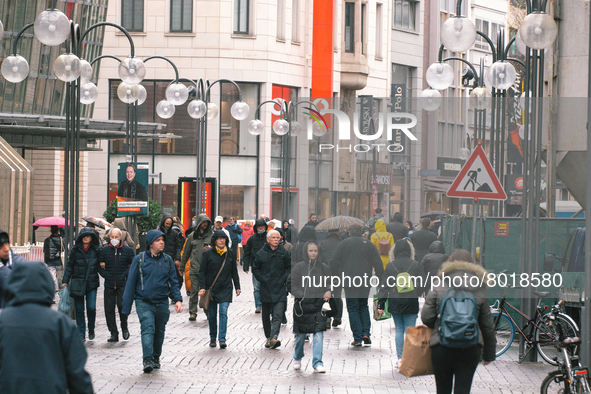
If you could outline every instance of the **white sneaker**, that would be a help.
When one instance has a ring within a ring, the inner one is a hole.
[[[296,370],[300,370],[301,368],[301,360],[298,360],[294,359],[293,364],[293,368]]]
[[[317,373],[325,373],[326,371],[325,367],[322,365],[320,365],[315,368],[314,367],[314,372]]]

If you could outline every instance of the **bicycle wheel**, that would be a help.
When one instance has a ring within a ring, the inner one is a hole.
[[[566,378],[564,374],[560,371],[554,371],[549,373],[543,381],[540,390],[540,394],[565,394],[571,392],[566,382]]]
[[[499,322],[495,329],[496,343],[496,357],[498,357],[505,353],[510,347],[514,339],[515,329],[512,323],[508,317],[503,313],[500,318]],[[500,312],[492,312],[493,322],[497,321]]]
[[[541,357],[547,362],[552,365],[558,365],[558,362],[554,359],[561,359],[562,355],[562,350],[555,344],[556,336],[561,341],[569,337],[575,337],[580,334],[569,318],[568,318],[561,313],[557,315],[552,327],[548,326],[549,318],[549,314],[543,315],[543,322],[539,322],[540,326],[545,328],[544,330],[540,330],[536,327],[534,330],[533,337],[536,342],[536,348]],[[577,345],[572,345],[567,348],[569,354],[576,354],[578,347]]]

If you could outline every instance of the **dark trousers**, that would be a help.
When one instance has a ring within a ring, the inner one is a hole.
[[[128,316],[121,314],[122,308],[122,300],[125,287],[115,289],[113,288],[105,288],[104,293],[104,302],[105,316],[108,328],[111,333],[118,335],[115,313],[115,305],[119,313],[122,331],[127,331],[128,327],[127,324],[127,320]]]
[[[432,361],[436,383],[437,394],[451,394],[453,389],[454,394],[466,394],[470,393],[473,377],[480,359],[481,349],[478,345],[468,348],[449,348],[441,345],[432,346]]]
[[[342,289],[338,288],[335,288],[333,293],[332,296],[336,304],[337,308],[336,314],[333,318],[336,320],[342,320],[343,308],[343,306]]]
[[[262,320],[265,336],[267,338],[272,338],[279,335],[280,331],[281,324],[282,318],[284,314],[285,308],[285,302],[270,303],[262,302]]]

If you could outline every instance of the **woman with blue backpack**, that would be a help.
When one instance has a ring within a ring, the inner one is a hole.
[[[438,276],[440,286],[433,287],[427,296],[421,314],[421,319],[426,326],[434,329],[430,342],[432,353],[432,361],[438,394],[450,394],[453,386],[454,394],[469,393],[476,368],[482,356],[484,366],[495,360],[496,339],[493,320],[490,310],[486,287],[487,270],[474,262],[467,251],[458,248],[450,257],[448,261],[441,266]],[[431,283],[437,284],[438,281],[431,281]]]

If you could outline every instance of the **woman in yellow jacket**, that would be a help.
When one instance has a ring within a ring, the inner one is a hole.
[[[376,220],[375,229],[376,232],[372,235],[370,240],[377,248],[381,258],[383,264],[384,270],[389,262],[389,254],[390,250],[395,244],[393,236],[386,229],[386,225],[383,219]]]

